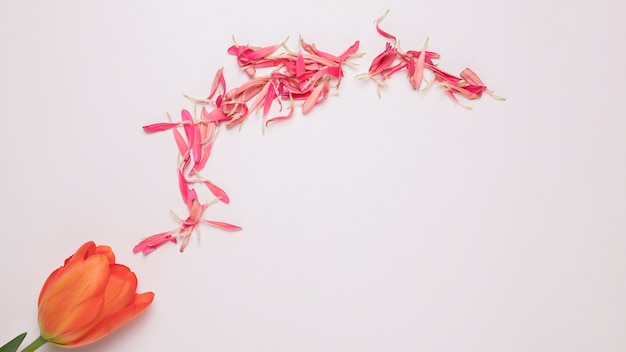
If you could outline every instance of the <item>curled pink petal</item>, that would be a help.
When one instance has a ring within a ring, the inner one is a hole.
[[[379,23],[385,18],[389,11],[388,9],[385,13],[375,20],[376,29],[379,34],[388,39],[390,39],[394,41],[394,42],[398,42],[397,41],[396,37],[384,31],[380,28]]]
[[[290,92],[289,96],[290,100],[290,111],[287,115],[274,117],[270,119],[269,119],[265,122],[266,126],[270,124],[272,122],[283,120],[292,117],[295,110],[295,106],[293,98]]]
[[[134,253],[142,252],[143,254],[147,254],[155,250],[164,244],[168,242],[177,243],[177,239],[174,235],[173,237],[169,231],[153,235],[143,240],[132,249]]]
[[[207,99],[211,99],[213,97],[217,90],[220,85],[221,85],[224,90],[226,89],[225,80],[223,74],[223,67],[217,71],[217,72],[214,78],[210,92],[210,93]]]
[[[476,73],[469,68],[465,68],[460,74],[461,77],[467,82],[471,85],[484,87],[484,91],[489,95],[499,100],[505,100],[505,98],[495,95],[494,92],[487,88],[486,86]]]

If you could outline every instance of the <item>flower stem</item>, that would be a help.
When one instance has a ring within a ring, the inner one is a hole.
[[[40,335],[39,337],[21,351],[24,352],[30,352],[34,351],[46,343],[48,342],[42,337]]]

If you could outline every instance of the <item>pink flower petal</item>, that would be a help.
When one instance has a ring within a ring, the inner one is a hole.
[[[472,85],[477,86],[481,86],[485,88],[485,93],[499,100],[505,100],[505,98],[496,95],[489,89],[486,86],[476,73],[469,68],[465,68],[460,74],[460,75],[464,80]]]
[[[202,142],[202,137],[200,128],[198,124],[194,124],[193,127],[193,142],[191,146],[194,162],[197,163],[199,162],[201,158],[202,149],[201,140]]]
[[[423,47],[418,57],[411,60],[413,64],[412,68],[413,72],[412,72],[410,77],[410,81],[414,89],[419,90],[423,76],[424,67],[426,55],[425,53],[428,42],[427,38]]]
[[[384,51],[376,57],[373,60],[368,71],[371,76],[375,75],[390,67],[397,58],[397,51],[387,42],[385,51]]]
[[[339,57],[341,63],[348,59],[349,58],[357,52],[360,44],[361,43],[357,40],[354,44],[350,46],[347,50],[342,53]]]
[[[194,165],[190,173],[191,174],[199,172],[204,168],[211,154],[212,147],[213,143],[211,142],[205,144],[202,150],[202,156],[199,162],[194,164]]]
[[[209,181],[204,181],[204,183],[210,191],[215,197],[219,198],[219,200],[226,204],[229,204],[230,200],[226,192],[216,185]]]
[[[265,118],[268,114],[271,107],[272,102],[277,98],[277,89],[274,82],[272,81],[268,82],[268,84],[272,85],[269,87],[265,96],[263,110],[263,118]]]
[[[192,190],[190,190],[189,185],[183,174],[182,170],[178,169],[179,190],[184,203],[189,207],[191,207],[192,198],[195,193],[195,190],[193,194],[192,195]]]
[[[215,221],[211,220],[203,219],[204,222],[215,227],[228,231],[237,231],[242,229],[242,227],[230,224],[223,222]]]
[[[217,71],[217,72],[214,78],[210,92],[210,93],[207,99],[211,99],[216,92],[220,84],[225,91],[226,88],[225,81],[222,71],[223,73],[223,67]]]
[[[220,103],[220,107],[218,107],[213,110],[209,113],[208,113],[203,121],[221,123],[219,122],[229,121],[231,118],[224,113],[223,109]]]
[[[177,147],[182,158],[185,159],[188,157],[189,153],[189,147],[184,139],[184,138],[177,129],[173,129],[174,136],[177,146]]]
[[[162,122],[164,123],[157,123],[149,125],[143,126],[144,131],[148,133],[158,132],[167,130],[173,128],[174,128],[183,123],[179,122],[173,123],[166,122]]]
[[[267,120],[265,123],[266,126],[270,124],[269,123],[282,120],[287,119],[293,116],[294,110],[295,110],[295,106],[293,98],[290,93],[289,95],[290,97],[290,103],[291,101],[290,108],[290,112],[286,115],[282,116],[278,116]]]
[[[191,114],[188,110],[184,109],[181,112],[181,117],[183,122],[185,122],[184,127],[185,132],[187,140],[190,146],[193,146],[194,140],[193,142],[194,136],[194,123],[193,118]]]
[[[143,240],[132,249],[134,253],[142,252],[143,254],[147,254],[155,250],[164,244],[168,242],[177,243],[177,238],[171,235],[169,231],[153,235]]]
[[[305,101],[302,107],[302,112],[304,115],[311,111],[312,108],[322,100],[323,100],[323,96],[322,94],[324,90],[327,85],[323,84],[318,84],[314,89],[307,99]]]
[[[306,70],[305,66],[305,62],[301,52],[299,52],[296,59],[295,69],[295,73],[296,77],[300,77],[304,74]]]
[[[393,40],[394,42],[398,42],[397,41],[396,37],[384,31],[379,27],[379,23],[385,18],[389,11],[388,9],[385,13],[375,20],[376,29],[380,35],[381,34],[384,37]]]

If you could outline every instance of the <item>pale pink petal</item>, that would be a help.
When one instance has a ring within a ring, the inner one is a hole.
[[[309,96],[305,101],[302,107],[302,114],[306,114],[311,111],[311,110],[318,102],[321,96],[325,86],[324,84],[318,84],[314,89]]]
[[[410,78],[410,81],[414,89],[419,90],[422,81],[425,61],[426,55],[426,49],[428,42],[427,38],[423,47],[417,59],[413,58],[412,61],[414,65],[413,69],[414,71]]]
[[[183,158],[184,159],[188,156],[189,150],[189,148],[184,138],[177,129],[173,129],[174,137],[180,154]]]
[[[217,123],[225,121],[229,121],[231,118],[224,113],[223,109],[220,103],[220,107],[216,108],[206,115],[206,117],[203,121],[215,122]]]
[[[195,126],[192,115],[191,114],[188,110],[184,109],[181,112],[181,117],[183,122],[187,123],[183,126],[188,143],[189,146],[193,151],[195,132]]]
[[[190,175],[194,173],[199,172],[204,168],[210,156],[212,148],[213,143],[211,142],[206,144],[205,144],[203,149],[202,150],[202,156],[199,162],[194,164],[194,165],[190,173],[189,172]]]
[[[277,95],[277,90],[274,82],[270,81],[271,86],[268,90],[265,96],[263,110],[263,118],[265,118],[268,114],[271,107],[272,102],[276,99]]]
[[[237,231],[242,229],[242,227],[230,224],[223,222],[215,221],[211,220],[203,219],[204,222],[215,227],[228,231]]]
[[[207,99],[211,99],[216,92],[219,85],[221,84],[223,89],[225,90],[225,82],[222,71],[223,71],[223,67],[219,69],[215,75],[210,92],[210,93]]]

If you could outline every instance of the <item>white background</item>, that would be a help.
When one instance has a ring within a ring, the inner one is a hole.
[[[139,291],[155,291],[154,304],[132,323],[83,351],[551,351],[626,351],[626,105],[625,6],[619,1],[339,1],[1,1],[0,6],[0,110],[2,117],[0,145],[0,219],[2,226],[0,313],[0,342],[28,330],[27,343],[37,337],[36,306],[38,293],[47,276],[85,241],[112,245],[120,262],[133,268],[139,279]],[[205,174],[230,194],[231,204],[210,206],[206,217],[242,225],[244,230],[233,234],[202,226],[200,243],[194,238],[183,255],[172,243],[147,256],[130,251],[140,238],[176,226],[168,210],[186,215],[176,184],[176,148],[170,133],[147,135],[140,128],[191,107],[181,94],[207,95],[214,72],[222,65],[230,88],[246,81],[227,52],[233,34],[239,42],[265,46],[290,38],[289,45],[296,50],[299,35],[326,51],[338,54],[358,39],[365,54],[358,69],[348,68],[340,92],[309,113],[272,126],[262,136],[259,116],[252,116],[241,130],[222,130]],[[468,65],[507,102],[500,102],[485,96],[469,112],[456,106],[438,89],[416,94],[401,73],[377,99],[374,84],[354,79],[384,47],[384,39],[376,33],[372,21],[388,8],[392,9],[382,26],[400,38],[402,48],[419,50],[428,35],[431,49],[441,54],[440,66],[456,74]],[[40,351],[57,351],[55,346],[44,346]]]

